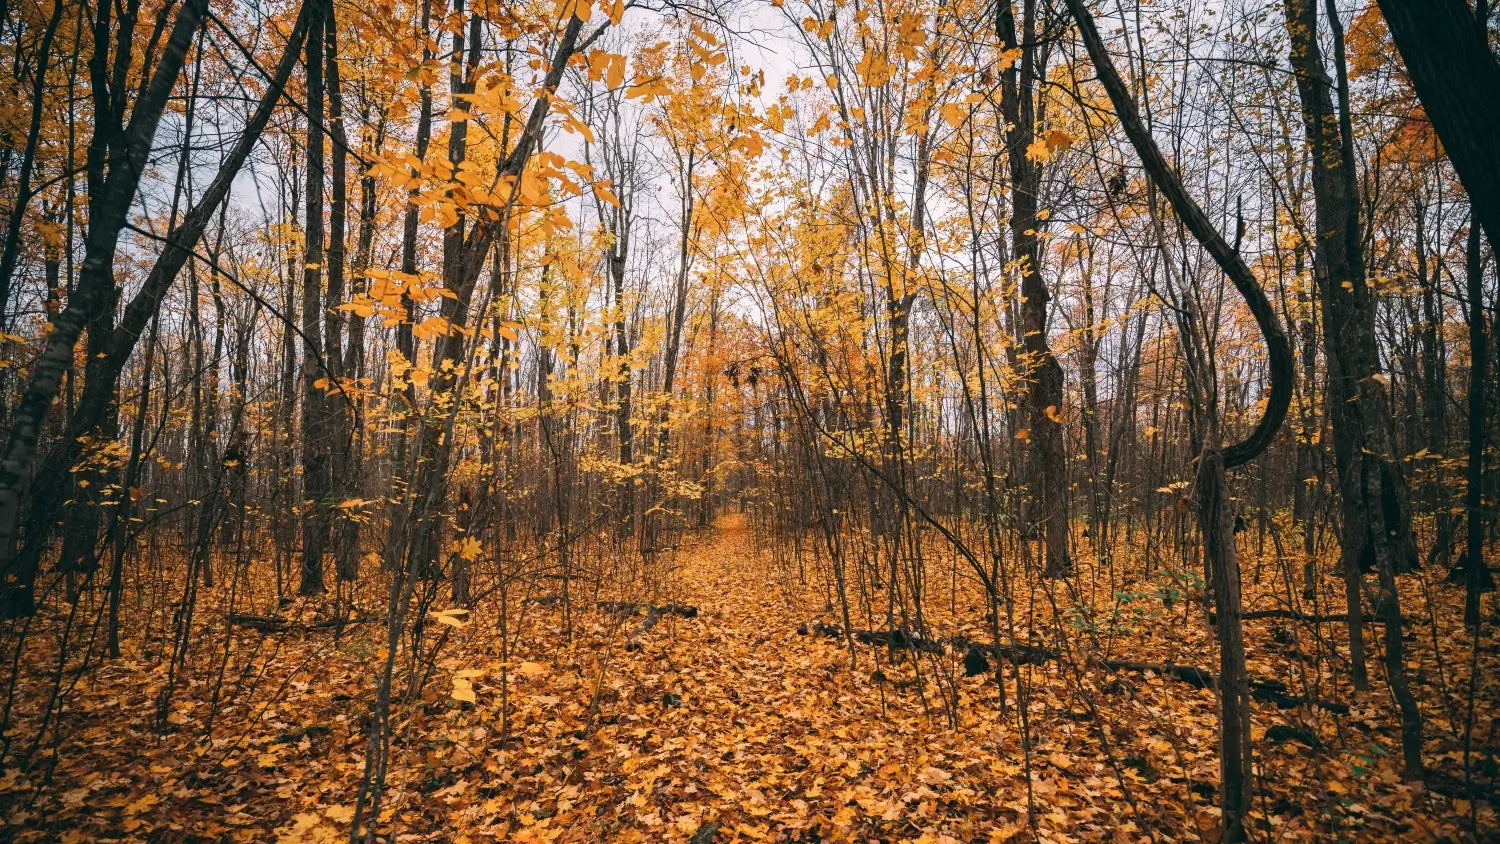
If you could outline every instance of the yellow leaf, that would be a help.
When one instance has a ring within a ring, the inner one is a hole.
[[[518,667],[518,672],[529,679],[536,679],[548,675],[548,668],[544,665],[534,662],[522,662]]]
[[[576,16],[581,21],[586,23],[591,19],[592,3],[588,0],[559,0],[559,18],[564,21]]]
[[[892,66],[884,54],[877,50],[872,49],[866,52],[856,65],[855,69],[862,84],[867,87],[878,87],[884,85],[892,78],[893,72]]]
[[[605,72],[605,83],[611,89],[618,89],[623,83],[625,78],[626,62],[624,55],[610,54],[608,62],[608,66]]]
[[[919,776],[922,781],[930,786],[936,786],[948,781],[952,778],[951,774],[938,768],[929,766],[923,769]]]
[[[354,809],[352,805],[337,805],[332,806],[325,810],[325,815],[330,819],[340,823],[347,823],[353,820]]]
[[[947,103],[940,107],[939,112],[944,121],[954,128],[957,128],[962,125],[966,117],[966,111],[961,103]]]
[[[451,326],[447,320],[439,316],[432,316],[426,318],[412,327],[412,333],[419,339],[429,339],[447,334]]]
[[[129,815],[135,815],[142,814],[152,806],[161,802],[161,797],[155,794],[148,793],[126,806],[125,812]]]
[[[1029,441],[1030,436],[1030,432],[1029,428],[1024,428],[1017,431],[1015,435],[1015,439],[1023,441]]]
[[[597,197],[602,201],[614,207],[619,207],[620,203],[618,198],[608,186],[610,182],[606,181],[594,184],[594,190]]]
[[[455,676],[453,680],[453,689],[451,693],[452,699],[473,704],[477,702],[477,698],[471,682],[467,679],[459,678]]]
[[[367,318],[371,316],[376,312],[372,301],[366,297],[361,297],[353,301],[339,305],[337,309],[340,310],[354,312],[358,317]]]
[[[465,617],[469,614],[469,610],[464,608],[452,608],[439,612],[434,612],[430,613],[438,623],[453,627],[463,627],[468,623]]]

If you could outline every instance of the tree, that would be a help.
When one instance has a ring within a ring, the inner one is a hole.
[[[1317,222],[1315,273],[1322,306],[1328,376],[1329,413],[1333,421],[1343,520],[1342,556],[1356,684],[1363,685],[1360,570],[1364,559],[1372,556],[1380,583],[1377,610],[1385,625],[1387,678],[1403,712],[1403,751],[1408,779],[1421,777],[1421,715],[1406,683],[1396,573],[1418,565],[1406,485],[1389,436],[1386,386],[1390,379],[1379,371],[1374,333],[1374,295],[1366,277],[1343,46],[1343,32],[1336,16],[1331,16],[1341,110],[1334,112],[1329,81],[1318,44],[1317,0],[1297,0],[1284,5],[1310,153]]]
[[[1040,81],[1046,77],[1049,54],[1046,38],[1040,37],[1036,0],[1024,1],[1019,28],[1011,0],[997,3],[996,29],[1004,50],[1020,54],[1003,70],[1001,108],[1006,120],[1006,151],[1013,193],[1010,222],[1012,259],[1019,273],[1021,307],[1020,342],[1025,358],[1023,366],[1028,382],[1029,425],[1027,479],[1030,495],[1030,522],[1039,526],[1047,576],[1059,577],[1072,570],[1064,433],[1061,423],[1064,373],[1048,344],[1049,289],[1042,276],[1040,244],[1044,218],[1037,203],[1045,157],[1036,152],[1037,127],[1045,123],[1044,98],[1039,94]],[[1061,136],[1051,135],[1042,144],[1050,149],[1061,143]]]
[[[1477,17],[1463,0],[1435,0],[1421,3],[1414,0],[1380,0],[1379,4],[1427,114],[1474,204],[1474,213],[1492,244],[1500,238],[1500,114],[1492,107],[1491,96],[1500,84],[1500,62],[1489,47],[1487,15]],[[1480,1],[1478,8],[1488,10],[1488,4]]]
[[[1270,387],[1265,411],[1248,438],[1231,446],[1222,447],[1215,374],[1205,366],[1210,358],[1200,352],[1188,354],[1196,406],[1204,417],[1200,422],[1201,447],[1196,474],[1199,525],[1212,579],[1220,657],[1219,689],[1222,829],[1226,840],[1237,841],[1248,839],[1247,821],[1252,805],[1252,761],[1249,700],[1240,604],[1240,573],[1234,543],[1233,520],[1227,505],[1226,470],[1248,463],[1265,451],[1280,428],[1290,404],[1294,374],[1291,349],[1277,315],[1239,253],[1216,231],[1163,157],[1138,114],[1136,103],[1118,74],[1083,0],[1068,0],[1085,45],[1119,119],[1151,179],[1167,197],[1176,214],[1244,298],[1263,336],[1268,356]],[[1190,334],[1187,345],[1200,347],[1208,338]],[[1181,324],[1189,326],[1195,317],[1190,311]]]

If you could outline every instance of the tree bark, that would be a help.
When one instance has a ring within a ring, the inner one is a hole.
[[[1468,390],[1468,451],[1465,504],[1466,534],[1465,570],[1466,594],[1464,618],[1469,628],[1477,628],[1480,622],[1481,593],[1494,585],[1483,557],[1483,507],[1484,453],[1486,445],[1486,379],[1488,367],[1488,348],[1486,334],[1483,280],[1483,259],[1478,226],[1471,224],[1467,242],[1467,268],[1468,328],[1471,362]]]
[[[1227,469],[1249,462],[1264,451],[1277,434],[1289,407],[1294,377],[1292,351],[1278,317],[1241,256],[1217,232],[1164,159],[1138,113],[1136,104],[1113,64],[1084,0],[1067,0],[1088,52],[1125,131],[1150,177],[1172,204],[1174,212],[1233,283],[1257,321],[1268,351],[1270,389],[1263,415],[1247,439],[1220,450],[1216,408],[1209,404],[1199,460],[1199,519],[1217,602],[1216,631],[1220,647],[1221,804],[1224,839],[1242,841],[1253,795],[1248,702],[1240,603],[1238,564],[1233,545],[1233,533],[1224,499],[1228,495],[1223,475]],[[1213,393],[1204,391],[1210,403]]]
[[[1315,275],[1323,309],[1330,415],[1332,419],[1343,516],[1342,555],[1356,685],[1361,685],[1360,626],[1361,562],[1373,557],[1379,585],[1378,613],[1386,619],[1386,675],[1402,713],[1404,773],[1410,780],[1421,777],[1421,715],[1406,683],[1396,572],[1417,566],[1408,493],[1389,437],[1387,379],[1379,370],[1374,330],[1376,298],[1366,278],[1341,25],[1330,2],[1329,17],[1333,29],[1339,110],[1335,112],[1331,94],[1336,85],[1329,80],[1319,46],[1317,0],[1286,0],[1284,7],[1311,158],[1317,224]]]
[[[31,369],[30,380],[15,413],[0,470],[0,582],[8,586],[4,612],[9,615],[27,615],[34,611],[35,564],[14,570],[14,549],[22,504],[44,419],[73,361],[73,350],[85,326],[110,307],[117,292],[113,271],[120,231],[124,228],[151,149],[157,127],[183,67],[188,51],[206,12],[207,0],[185,0],[151,75],[132,112],[121,143],[109,153],[106,173],[95,152],[89,168],[101,178],[97,195],[92,193],[88,232],[78,282],[63,311],[55,319],[42,350]],[[95,126],[98,133],[111,132],[107,121]],[[105,48],[100,39],[95,41],[96,60]]]
[[[1043,574],[1049,577],[1066,576],[1073,568],[1069,547],[1069,516],[1064,431],[1061,421],[1064,374],[1048,343],[1047,324],[1051,295],[1041,274],[1038,196],[1043,166],[1027,157],[1036,136],[1039,65],[1036,0],[1024,0],[1020,32],[1010,0],[999,0],[995,28],[1003,46],[1007,51],[1020,50],[1019,61],[1012,62],[1002,74],[1001,109],[1006,121],[1006,156],[1012,183],[1010,229],[1013,258],[1020,272],[1022,371],[1028,382],[1029,435],[1028,448],[1029,523],[1041,531],[1045,558]]]
[[[305,246],[301,293],[302,355],[301,459],[303,487],[302,502],[302,552],[299,593],[306,597],[324,592],[323,564],[330,534],[329,497],[331,489],[328,432],[328,391],[332,388],[323,364],[324,192],[324,94],[325,4],[314,0],[309,10],[309,32],[306,40],[307,128],[305,186]]]
[[[1414,89],[1470,199],[1474,215],[1492,244],[1500,242],[1500,109],[1495,106],[1496,91],[1500,91],[1500,63],[1489,48],[1486,31],[1465,0],[1377,0],[1411,78]]]
[[[347,388],[353,377],[354,356],[364,350],[350,348],[364,338],[353,336],[353,321],[361,318],[351,314],[351,337],[347,346],[344,341],[344,311],[340,310],[345,296],[346,236],[348,209],[348,145],[339,68],[336,5],[330,0],[325,0],[325,80],[328,103],[332,158],[327,264],[328,276],[324,308],[325,326],[325,353],[331,386],[328,394],[330,499],[336,502],[356,497],[358,440],[355,435],[353,398]],[[357,578],[359,525],[351,510],[334,509],[331,539],[337,579],[342,582],[352,582]],[[361,252],[359,271],[367,270],[368,255]]]

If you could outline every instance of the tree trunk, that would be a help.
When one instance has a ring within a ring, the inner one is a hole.
[[[1013,259],[1020,271],[1022,373],[1028,380],[1029,439],[1028,448],[1029,523],[1041,531],[1045,551],[1044,576],[1063,577],[1072,570],[1069,542],[1069,518],[1064,429],[1061,423],[1064,374],[1048,343],[1047,322],[1051,295],[1041,274],[1038,196],[1043,167],[1026,156],[1036,138],[1038,79],[1045,71],[1045,56],[1039,56],[1035,29],[1037,19],[1036,0],[1025,0],[1019,34],[1010,0],[1000,0],[996,20],[997,32],[1005,50],[1021,50],[1019,62],[1013,63],[1002,74],[1001,109],[1007,123],[1005,145],[1012,184],[1010,229]]]
[[[1500,110],[1495,107],[1495,92],[1500,90],[1500,63],[1489,48],[1487,31],[1464,0],[1379,0],[1378,4],[1409,73],[1419,100],[1471,201],[1474,215],[1492,244],[1500,242]]]
[[[1466,533],[1465,571],[1466,577],[1465,623],[1472,629],[1480,624],[1482,592],[1494,585],[1483,555],[1483,507],[1484,453],[1486,445],[1486,379],[1488,364],[1484,301],[1482,245],[1478,225],[1471,224],[1467,242],[1467,270],[1468,328],[1471,362],[1468,390],[1468,452],[1465,505]]]
[[[1253,792],[1250,701],[1241,618],[1240,571],[1235,545],[1228,486],[1222,454],[1216,447],[1218,436],[1217,410],[1209,406],[1206,426],[1208,435],[1198,461],[1197,485],[1198,517],[1215,603],[1215,625],[1220,654],[1219,695],[1221,738],[1221,804],[1225,842],[1247,840],[1246,826]]]
[[[309,596],[324,592],[323,564],[330,533],[329,505],[330,485],[328,428],[329,374],[325,371],[321,341],[323,333],[324,192],[324,130],[323,93],[325,4],[312,0],[306,44],[307,116],[305,227],[305,260],[302,278],[302,360],[301,459],[303,482],[302,509],[302,558],[299,594]]]
[[[1222,477],[1227,469],[1250,462],[1265,450],[1277,434],[1289,406],[1293,388],[1294,370],[1291,348],[1277,316],[1235,246],[1231,248],[1185,190],[1180,178],[1168,165],[1139,116],[1135,102],[1119,76],[1083,0],[1067,0],[1085,45],[1123,128],[1152,180],[1172,204],[1175,213],[1236,287],[1255,319],[1267,347],[1270,387],[1263,416],[1246,439],[1219,451],[1218,412],[1212,391],[1206,390],[1215,374],[1203,367],[1199,392],[1205,413],[1199,471],[1199,519],[1218,606],[1216,624],[1221,656],[1221,779],[1220,802],[1225,840],[1245,839],[1245,820],[1252,803],[1252,773],[1238,569],[1228,511],[1223,502],[1227,489]]]
[[[408,454],[416,409],[416,393],[410,378],[404,374],[396,376],[404,381],[396,391],[401,396],[400,421],[390,426],[396,429],[391,447],[392,489],[387,509],[388,523],[382,566],[387,571],[398,571],[410,536],[408,520],[411,482]],[[408,193],[404,217],[401,247],[401,273],[404,284],[417,277],[418,270],[416,253],[419,230],[419,210],[416,202],[417,190],[414,186]],[[400,296],[404,312],[395,329],[395,349],[405,367],[415,366],[415,339],[412,329],[415,306],[404,288]],[[425,160],[430,140],[432,116],[432,95],[430,85],[424,83],[419,93],[419,105],[414,154],[417,160]],[[431,21],[431,0],[423,0],[420,33],[425,43],[430,39]],[[423,54],[424,64],[431,59],[431,50],[424,45]]]
[[[348,207],[347,187],[348,141],[343,112],[343,100],[339,69],[336,6],[331,0],[323,0],[325,12],[325,62],[332,158],[327,264],[328,278],[324,307],[325,329],[325,351],[330,387],[327,395],[330,493],[330,501],[339,502],[356,497],[358,479],[355,473],[358,442],[354,435],[353,400],[347,388],[354,375],[345,365],[354,361],[344,342],[344,311],[340,310],[345,296],[346,234]],[[340,507],[330,511],[334,518],[331,537],[337,579],[342,582],[352,582],[357,577],[359,524],[352,511]]]
[[[91,191],[89,226],[78,282],[62,312],[54,319],[41,352],[31,368],[30,380],[15,413],[0,470],[0,582],[10,584],[3,609],[5,615],[28,615],[33,612],[37,563],[33,561],[15,570],[14,547],[23,501],[43,422],[73,362],[73,350],[86,325],[111,308],[118,291],[114,278],[114,257],[148,158],[156,129],[185,62],[186,56],[207,9],[207,0],[187,0],[178,14],[146,87],[137,100],[120,147],[111,151],[107,174],[103,173],[102,153],[91,152],[90,170],[101,177],[97,192]],[[108,120],[99,120],[96,130],[100,134],[112,132]],[[96,64],[106,47],[99,38],[95,42]]]
[[[1401,623],[1394,573],[1417,565],[1406,486],[1389,440],[1387,378],[1379,371],[1374,330],[1375,298],[1366,278],[1343,48],[1343,31],[1336,14],[1330,14],[1340,101],[1335,113],[1331,92],[1335,87],[1328,77],[1319,46],[1317,0],[1286,0],[1284,8],[1311,159],[1317,225],[1315,275],[1323,309],[1329,412],[1332,420],[1343,517],[1342,554],[1355,685],[1364,685],[1360,619],[1361,565],[1372,559],[1378,574],[1380,601],[1377,612],[1387,619],[1385,659],[1389,682],[1402,711],[1403,735],[1415,733],[1416,743],[1403,740],[1406,776],[1420,777],[1420,716],[1406,684],[1402,654]]]

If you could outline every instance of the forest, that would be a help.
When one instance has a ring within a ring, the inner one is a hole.
[[[1490,568],[1500,551],[1500,9],[1471,0],[0,0],[0,393],[0,841],[641,842],[1500,841],[1500,605]]]

